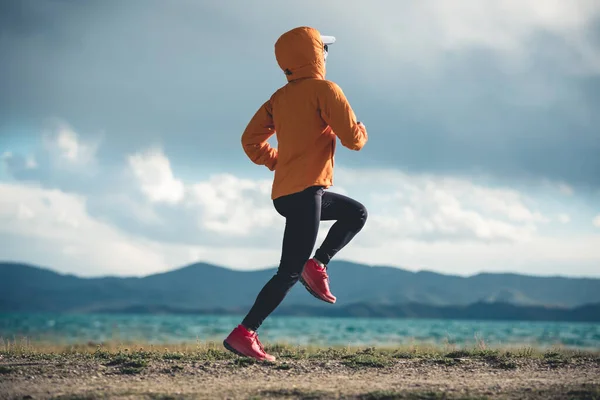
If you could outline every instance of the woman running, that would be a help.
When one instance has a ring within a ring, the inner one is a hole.
[[[265,166],[274,173],[271,197],[276,211],[286,219],[280,263],[276,273],[261,290],[248,314],[223,342],[225,348],[239,355],[272,361],[276,358],[265,352],[256,332],[263,322],[275,309],[299,279],[313,296],[328,303],[335,303],[336,298],[330,291],[327,264],[363,227],[367,218],[367,211],[361,203],[342,195],[326,191],[333,183],[334,154],[337,136],[345,147],[358,151],[364,146],[368,138],[365,126],[359,122],[340,87],[334,83],[325,79],[325,64],[329,45],[336,41],[334,37],[323,36],[314,28],[298,27],[283,34],[274,45],[277,62],[287,77],[287,84],[278,90],[257,111],[244,131],[241,140],[244,151],[253,163]],[[320,221],[335,220],[320,248],[310,257],[316,242]],[[267,141],[275,133],[279,145],[273,149]]]

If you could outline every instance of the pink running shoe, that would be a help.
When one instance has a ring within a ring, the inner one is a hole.
[[[312,295],[319,299],[332,304],[336,302],[336,297],[330,292],[329,285],[329,278],[326,271],[326,267],[322,266],[313,258],[310,258],[306,263],[300,278],[300,281]]]
[[[260,361],[266,360],[267,361],[275,361],[275,357],[266,353],[260,341],[256,332],[249,332],[243,325],[238,325],[223,342],[224,347],[228,350],[240,356],[252,357]]]

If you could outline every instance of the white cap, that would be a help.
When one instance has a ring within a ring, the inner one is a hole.
[[[321,39],[322,39],[324,45],[330,45],[334,43],[335,43],[336,39],[334,36],[331,36],[321,35]]]

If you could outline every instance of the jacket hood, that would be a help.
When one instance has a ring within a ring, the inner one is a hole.
[[[275,54],[279,67],[283,70],[286,75],[288,82],[304,78],[310,78],[325,79],[326,70],[324,56],[324,44],[319,31],[310,27],[299,27],[286,32],[278,38],[275,44]]]

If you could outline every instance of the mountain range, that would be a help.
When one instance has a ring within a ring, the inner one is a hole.
[[[332,291],[339,299],[334,306],[316,300],[299,284],[293,288],[277,311],[281,315],[379,316],[412,317],[485,318],[490,312],[498,318],[582,320],[600,320],[600,279],[588,278],[546,277],[499,273],[483,273],[467,277],[448,275],[425,271],[413,272],[394,267],[369,266],[342,261],[333,261],[328,268]],[[251,271],[239,271],[203,263],[193,264],[166,272],[140,277],[111,277],[85,278],[26,264],[5,262],[0,264],[0,312],[114,312],[243,313],[251,306],[261,288],[275,272],[274,268]]]

